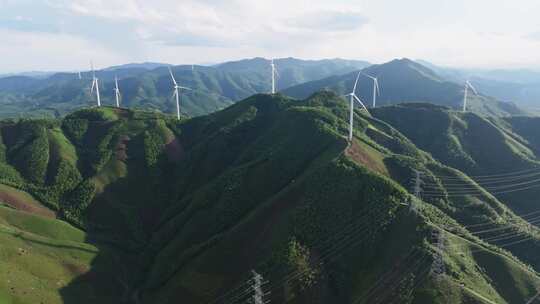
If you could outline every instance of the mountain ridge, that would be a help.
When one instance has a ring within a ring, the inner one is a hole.
[[[466,120],[470,135],[459,136],[465,154],[478,161],[477,153],[463,145],[476,131],[504,146],[511,131],[519,144],[530,149],[539,141],[523,127],[536,121],[504,119],[495,123],[473,113],[459,113],[436,105],[422,104],[376,108],[372,116],[355,109],[354,140],[347,143],[349,103],[332,92],[321,92],[301,101],[281,95],[258,94],[214,114],[179,121],[158,113],[107,107],[81,110],[60,120],[2,121],[0,125],[0,167],[0,183],[27,192],[69,222],[84,229],[83,243],[93,246],[93,254],[74,263],[83,270],[66,277],[67,282],[56,288],[63,299],[49,298],[51,303],[71,302],[83,294],[90,304],[97,299],[105,303],[133,302],[154,303],[232,301],[250,296],[239,291],[254,269],[268,279],[272,302],[313,303],[369,303],[399,299],[401,303],[480,302],[473,292],[499,303],[525,302],[537,292],[539,260],[528,252],[536,250],[540,234],[537,227],[509,234],[526,243],[505,248],[498,232],[511,226],[524,230],[530,217],[520,218],[511,201],[503,200],[459,170],[469,170],[458,162],[453,163],[424,142],[436,136],[414,134],[394,108],[398,107],[432,126],[434,134],[444,134],[448,128],[444,117]],[[13,278],[18,290],[36,280],[50,286],[57,283],[51,278],[33,274],[23,266],[25,260],[13,259],[18,275]],[[39,222],[33,219],[25,225],[16,224],[22,214],[3,215],[0,207],[0,227],[34,235]],[[537,153],[519,153],[517,141],[500,153],[515,163],[525,160],[524,167],[533,168],[527,158],[537,159]],[[423,181],[431,186],[420,200],[408,191],[415,169],[424,173]],[[48,252],[32,243],[21,245],[16,234],[0,235],[12,251]],[[27,303],[35,293],[14,292],[0,283],[0,295]],[[428,274],[433,260],[441,258],[447,272],[438,279]],[[455,198],[452,184],[458,181],[473,192]],[[446,251],[441,252],[433,235],[445,234]],[[109,284],[104,295],[98,293],[102,279]],[[66,269],[60,260],[51,260],[54,269]],[[486,229],[498,229],[489,234],[477,233]],[[58,242],[52,234],[44,242]],[[450,175],[454,181],[449,183],[441,177]],[[0,193],[14,194],[13,190],[0,189]],[[3,202],[16,209],[15,201]],[[44,227],[60,227],[48,222]],[[420,117],[416,111],[427,111]]]
[[[366,74],[374,77],[378,77],[381,93],[377,98],[377,106],[408,102],[427,102],[456,109],[461,109],[463,101],[463,86],[440,77],[432,70],[409,59],[405,58],[394,60],[384,64],[369,66],[361,71]],[[332,90],[339,94],[346,94],[352,89],[358,72],[354,72],[345,75],[335,76],[320,80],[306,83],[286,89],[282,93],[297,98],[304,98],[320,90]],[[483,96],[480,91],[480,95],[469,94],[468,105],[468,110],[485,115],[495,116],[508,115],[522,115],[526,113],[513,104],[500,102],[491,97]],[[372,106],[373,88],[373,81],[365,76],[360,76],[357,90],[357,94],[367,106]]]

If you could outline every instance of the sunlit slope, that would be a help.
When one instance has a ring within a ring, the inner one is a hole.
[[[0,270],[0,303],[76,303],[94,303],[98,301],[104,303],[117,303],[121,297],[117,292],[118,284],[115,278],[116,274],[113,256],[107,253],[107,249],[99,249],[92,245],[85,243],[86,234],[64,222],[57,220],[49,219],[4,207],[0,207]],[[98,253],[103,256],[108,256],[109,260],[96,260]],[[61,290],[68,285],[73,285],[69,293]]]

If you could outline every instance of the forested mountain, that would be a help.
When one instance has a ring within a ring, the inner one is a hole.
[[[171,67],[179,84],[193,89],[182,94],[181,107],[184,114],[191,116],[196,116],[210,113],[225,107],[252,94],[269,92],[271,80],[270,61],[262,58],[226,63],[211,67],[186,65]],[[47,117],[62,116],[76,109],[92,106],[96,104],[96,96],[90,92],[92,73],[83,71],[81,80],[76,73],[58,73],[45,78],[38,78],[19,76],[0,78],[0,117]],[[115,104],[114,85],[114,78],[119,77],[119,87],[122,94],[122,103],[124,107],[136,108],[171,113],[175,112],[175,103],[172,97],[172,82],[166,64],[147,63],[143,64],[128,64],[97,71],[95,76],[99,77],[103,104],[111,105]],[[350,61],[338,59],[330,60],[303,60],[287,58],[274,60],[278,70],[277,89],[283,89],[293,85],[334,75],[346,73],[365,67],[368,63],[360,61]]]
[[[533,131],[540,123],[538,118],[518,117],[488,118],[439,106],[419,103],[376,108],[370,114],[356,110],[353,142],[347,142],[348,122],[347,102],[334,93],[324,92],[299,100],[279,95],[255,95],[214,114],[178,121],[157,113],[105,107],[78,111],[58,120],[4,120],[0,126],[0,257],[0,301],[12,303],[244,303],[252,295],[253,271],[264,277],[265,300],[275,303],[524,303],[536,295],[540,277],[538,213],[540,209],[532,198],[539,185],[540,138]],[[415,191],[410,184],[420,178],[423,191]]]
[[[461,109],[463,102],[464,86],[446,79],[440,76],[432,70],[422,65],[408,59],[399,59],[384,64],[369,66],[362,71],[366,74],[378,78],[381,94],[377,99],[378,106],[409,102],[427,102],[445,106],[455,109]],[[304,98],[320,90],[331,90],[340,94],[347,94],[351,92],[358,72],[353,72],[345,75],[333,76],[327,78],[298,85],[284,90],[283,94],[298,98]],[[483,95],[481,90],[479,95],[469,94],[468,103],[468,110],[481,114],[498,116],[507,115],[523,114],[523,111],[513,104],[499,101],[491,97]],[[365,76],[361,76],[358,87],[357,93],[367,106],[372,106],[373,88],[373,81]]]

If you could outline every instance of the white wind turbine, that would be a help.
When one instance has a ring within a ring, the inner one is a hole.
[[[94,68],[93,63],[92,61],[91,63],[91,67],[93,78],[92,82],[91,93],[93,93],[94,89],[96,90],[97,102],[98,107],[102,106],[101,105],[100,95],[99,86],[99,79],[96,77]]]
[[[376,106],[376,102],[377,96],[380,96],[380,90],[379,86],[378,79],[377,77],[374,77],[365,73],[363,73],[363,75],[373,80],[373,102],[372,107],[375,108]]]
[[[356,78],[352,92],[346,95],[350,97],[350,106],[349,127],[349,142],[351,142],[353,137],[354,117],[354,103],[356,100],[369,115],[369,112],[362,101],[358,97],[355,92],[356,92],[356,90],[360,75],[363,73],[359,72]]]
[[[180,120],[180,89],[188,90],[192,90],[190,88],[179,86],[174,77],[172,71],[172,70],[169,66],[169,72],[173,82],[174,86],[174,90],[173,97],[177,98],[176,99],[177,115],[178,120]]]
[[[271,66],[272,80],[272,84],[271,93],[274,94],[276,93],[276,76],[277,72],[276,67],[274,63],[274,59],[272,59],[271,62]]]
[[[120,106],[120,100],[121,96],[118,84],[118,79],[115,75],[115,88],[113,89],[115,93],[116,105],[118,109]]]
[[[468,91],[469,88],[473,91],[475,95],[479,95],[478,94],[476,90],[472,84],[467,80],[465,83],[464,95],[463,106],[463,112],[466,112],[467,107]]]

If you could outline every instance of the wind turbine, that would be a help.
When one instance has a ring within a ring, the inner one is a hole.
[[[118,79],[116,75],[115,78],[115,88],[113,89],[115,93],[116,103],[117,108],[121,107],[120,106],[120,98],[121,96],[118,84]]]
[[[271,93],[274,94],[276,93],[276,77],[277,71],[274,63],[274,59],[271,60],[271,64],[272,82],[272,88]]]
[[[352,142],[353,135],[354,119],[354,101],[357,101],[368,114],[369,114],[369,112],[362,101],[358,97],[355,92],[356,92],[356,90],[360,75],[363,73],[360,71],[357,76],[354,84],[353,91],[345,96],[350,96],[350,106],[349,127],[349,142]]]
[[[81,71],[78,71],[78,79],[81,80],[82,78]]]
[[[97,102],[99,108],[101,105],[100,95],[99,86],[99,79],[96,77],[94,69],[93,62],[91,62],[91,68],[93,77],[92,84],[91,93],[93,93],[94,89],[96,90]]]
[[[380,90],[379,86],[378,79],[377,77],[374,77],[365,73],[363,73],[363,75],[373,80],[373,103],[372,107],[375,108],[376,106],[376,102],[377,96],[380,96]]]
[[[173,96],[174,97],[176,98],[177,116],[178,120],[180,120],[180,89],[188,90],[192,90],[190,88],[179,86],[174,77],[172,71],[172,70],[169,66],[169,72],[172,79],[174,85],[174,89]]]
[[[469,88],[473,91],[475,95],[479,95],[478,94],[476,90],[472,84],[467,80],[465,83],[464,95],[463,108],[463,112],[466,112],[467,105],[468,91]]]

